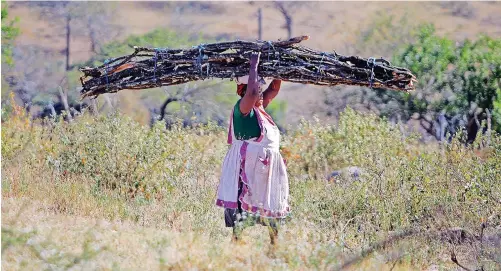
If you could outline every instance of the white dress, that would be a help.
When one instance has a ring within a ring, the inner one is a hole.
[[[226,208],[237,209],[239,200],[243,210],[254,214],[258,214],[262,217],[271,218],[285,218],[289,213],[289,206],[288,202],[289,194],[289,186],[285,163],[279,151],[280,132],[270,116],[261,108],[254,107],[254,111],[257,117],[261,130],[261,137],[247,140],[237,140],[234,134],[233,125],[233,111],[230,120],[230,125],[228,133],[228,142],[231,146],[225,158],[217,194],[216,205]],[[242,192],[238,196],[238,188],[240,179],[243,184]]]

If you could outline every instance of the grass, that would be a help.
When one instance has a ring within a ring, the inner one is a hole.
[[[48,119],[42,123],[33,123],[18,106],[14,106],[12,113],[2,127],[2,268],[6,270],[33,270],[48,269],[135,270],[141,268],[151,270],[220,269],[285,270],[336,269],[361,270],[406,270],[427,269],[434,266],[444,270],[460,268],[450,260],[453,250],[459,263],[469,268],[500,269],[501,252],[496,244],[501,238],[501,138],[495,134],[488,137],[480,135],[474,145],[463,146],[460,134],[450,142],[442,145],[422,145],[417,136],[403,136],[399,129],[372,115],[361,115],[350,109],[343,112],[336,127],[314,122],[304,122],[283,136],[281,150],[288,163],[293,214],[290,222],[281,229],[278,246],[274,251],[269,248],[267,230],[258,226],[245,230],[243,244],[230,244],[231,230],[224,228],[223,212],[213,205],[221,164],[227,149],[225,129],[209,124],[187,128],[177,125],[168,130],[159,122],[150,129],[119,113],[96,117],[84,114],[71,123]],[[359,181],[345,176],[335,182],[325,181],[325,173],[348,166],[358,166],[364,170]]]

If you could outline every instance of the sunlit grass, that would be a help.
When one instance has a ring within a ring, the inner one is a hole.
[[[2,267],[13,270],[63,267],[78,259],[75,267],[86,269],[198,269],[271,269],[275,270],[336,269],[356,257],[351,269],[382,270],[411,270],[437,265],[447,269],[456,266],[450,260],[450,251],[454,248],[459,260],[472,268],[482,266],[487,270],[500,268],[492,259],[501,254],[486,242],[480,250],[478,244],[452,244],[438,235],[445,230],[456,227],[479,235],[481,222],[487,223],[485,235],[500,235],[501,193],[501,140],[496,134],[490,138],[480,136],[473,146],[465,147],[458,137],[449,143],[438,146],[423,146],[416,137],[403,137],[399,130],[374,116],[364,116],[347,109],[342,115],[336,128],[306,121],[283,136],[282,153],[287,160],[291,191],[292,219],[280,232],[279,244],[275,251],[271,251],[267,230],[259,226],[244,230],[243,244],[230,243],[231,230],[225,228],[221,209],[213,205],[222,161],[227,149],[225,129],[211,124],[188,128],[177,125],[168,130],[159,122],[150,129],[118,113],[97,117],[82,115],[71,123],[46,119],[44,125],[31,122],[20,108],[14,107],[12,115],[2,126],[2,236],[3,256]],[[324,181],[327,172],[347,166],[358,166],[364,171],[359,181],[346,176],[335,182]],[[394,235],[409,230],[417,233],[400,240],[396,240],[366,255],[362,252]]]

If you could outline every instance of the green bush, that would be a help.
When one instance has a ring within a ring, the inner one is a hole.
[[[409,68],[418,78],[416,92],[412,94],[386,93],[394,98],[398,105],[397,108],[389,108],[383,114],[388,115],[397,110],[403,113],[406,118],[410,118],[413,114],[418,113],[422,116],[428,115],[433,119],[440,113],[444,113],[450,118],[457,116],[464,116],[471,119],[471,108],[477,108],[484,112],[494,109],[497,92],[501,89],[501,39],[492,38],[487,36],[481,36],[475,41],[466,40],[461,43],[456,43],[450,39],[438,36],[435,32],[435,28],[431,25],[425,25],[420,28],[416,42],[405,47],[394,56],[394,64]],[[494,120],[494,127],[499,129],[501,121],[497,116]]]
[[[284,125],[284,124],[286,117],[287,106],[287,102],[282,100],[275,99],[267,106],[266,110],[272,117],[276,124],[280,126]]]
[[[2,47],[1,51],[2,57],[2,64],[6,64],[11,65],[13,64],[12,52],[13,46],[13,42],[20,32],[19,28],[14,25],[18,22],[18,18],[12,19],[14,20],[9,19],[8,7],[6,2],[2,0],[1,5],[1,20],[2,24],[1,28],[2,40]]]

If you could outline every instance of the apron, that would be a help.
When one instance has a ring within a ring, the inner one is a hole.
[[[237,140],[234,134],[233,125],[233,111],[230,120],[230,125],[228,133],[228,141],[231,145],[223,163],[222,173],[218,187],[216,205],[229,209],[237,209],[240,201],[241,209],[253,214],[258,214],[262,217],[271,218],[285,218],[289,213],[288,199],[289,195],[289,186],[285,163],[279,151],[280,132],[269,114],[260,108],[254,107],[254,111],[257,116],[261,131],[260,138],[245,140]],[[240,179],[243,185],[241,194],[239,192],[239,183]]]

